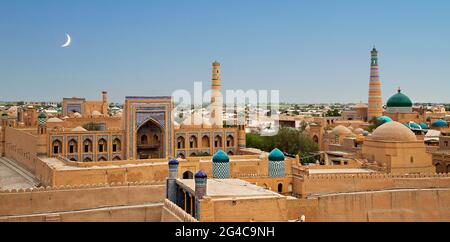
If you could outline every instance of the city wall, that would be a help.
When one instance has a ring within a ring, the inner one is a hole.
[[[0,221],[46,221],[48,218],[57,217],[62,221],[120,221],[121,215],[127,214],[121,218],[127,221],[141,221],[143,217],[147,221],[160,221],[162,205],[165,197],[165,185],[158,183],[134,183],[130,184],[115,184],[107,185],[103,184],[79,186],[66,186],[54,188],[41,188],[21,190],[0,191]]]
[[[301,197],[318,196],[316,195],[339,193],[365,191],[390,190],[395,189],[400,189],[419,188],[423,189],[432,188],[450,188],[450,178],[449,174],[430,174],[398,175],[386,174],[381,173],[377,174],[348,174],[338,175],[334,174],[314,175],[306,175],[304,176],[294,175],[294,193]]]
[[[318,199],[316,216],[306,217],[306,221],[335,222],[399,222],[450,221],[450,189],[438,189],[422,190],[412,189],[411,190],[381,191],[329,195],[316,198]]]
[[[20,130],[15,128],[9,127],[5,127],[5,156],[18,162],[24,167],[30,171],[34,173],[36,170],[36,166],[37,160],[36,156],[37,150],[37,136],[33,135],[32,133],[25,130]]]
[[[38,157],[36,156],[37,148],[37,143],[38,139],[37,136],[33,135],[32,130],[22,130],[10,127],[5,127],[5,137],[7,141],[5,145],[5,157],[13,160],[19,163],[20,166],[26,169],[32,173],[40,180],[42,185],[49,186],[53,185],[54,176],[54,172],[52,168]]]

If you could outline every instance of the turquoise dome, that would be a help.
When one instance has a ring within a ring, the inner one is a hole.
[[[434,127],[448,127],[448,122],[444,120],[440,119],[438,120],[437,120],[434,122],[433,122],[431,126]]]
[[[423,122],[419,123],[419,125],[420,125],[422,129],[428,129],[428,125]]]
[[[46,118],[46,116],[45,112],[40,112],[38,116],[38,118],[42,119]]]
[[[213,162],[216,163],[228,163],[229,161],[229,156],[222,150],[220,150],[216,152],[212,159]]]
[[[284,161],[285,159],[285,157],[283,153],[277,148],[275,148],[275,149],[271,151],[268,157],[269,160],[272,161]]]
[[[390,117],[386,116],[379,116],[381,117],[377,117],[377,121],[380,125],[388,122],[392,122],[393,121]]]
[[[422,127],[416,123],[414,122],[409,122],[409,128],[412,129],[422,129]]]
[[[387,107],[412,107],[413,104],[410,98],[402,93],[401,94],[401,90],[399,89],[397,94],[394,95],[388,99],[387,103]]]

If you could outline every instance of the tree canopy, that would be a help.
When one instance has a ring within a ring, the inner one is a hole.
[[[313,153],[318,152],[319,148],[317,143],[316,143],[308,136],[302,132],[298,130],[291,128],[281,128],[276,136],[261,136],[257,134],[248,133],[246,139],[247,143],[247,147],[260,149],[264,151],[269,152],[274,149],[277,148],[290,155],[294,155],[307,156]]]

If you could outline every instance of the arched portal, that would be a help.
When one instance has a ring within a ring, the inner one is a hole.
[[[319,139],[317,135],[314,135],[313,137],[313,141],[317,144],[319,144]]]
[[[164,134],[163,130],[159,124],[155,120],[150,119],[140,127],[137,131],[136,150],[138,159],[164,158],[164,149],[163,140]],[[155,135],[159,139],[148,139],[148,137],[155,137]],[[143,140],[142,137],[146,137]]]
[[[194,177],[193,173],[191,171],[187,171],[183,173],[183,179],[193,179]]]
[[[280,183],[278,185],[278,192],[281,193],[283,192],[283,185],[284,184]]]

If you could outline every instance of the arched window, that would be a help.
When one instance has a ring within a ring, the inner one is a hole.
[[[98,159],[98,161],[103,162],[108,160],[104,157],[100,157],[102,158]]]
[[[193,135],[193,136],[190,137],[189,142],[191,150],[193,148],[197,148],[198,146],[197,141],[197,137]]]
[[[54,140],[56,141],[53,141],[52,145],[53,149],[53,154],[58,155],[56,154],[61,154],[62,152],[62,142],[58,140]]]
[[[178,153],[178,158],[183,159],[185,159],[185,155],[181,153],[179,155]]]
[[[68,143],[68,152],[69,154],[73,154],[78,152],[78,146],[77,142],[73,139],[71,139]]]
[[[206,135],[202,137],[202,147],[205,148],[209,148],[210,146],[210,140],[208,136]]]
[[[184,149],[185,147],[185,141],[184,137],[181,136],[177,138],[177,148],[180,149]]]
[[[230,155],[234,155],[235,154],[231,151],[230,151],[226,154]]]
[[[92,150],[93,145],[91,140],[90,139],[86,139],[83,143],[83,149],[84,153],[92,153],[93,149]]]
[[[148,139],[147,135],[142,135],[141,138],[141,144],[148,144]]]
[[[115,156],[113,159],[113,161],[120,161],[121,159],[119,156]]]
[[[120,152],[121,150],[121,143],[120,139],[117,138],[113,140],[113,142],[112,146],[113,152]]]
[[[87,162],[92,162],[92,159],[89,157],[87,157],[82,161]]]
[[[218,135],[217,135],[214,140],[215,149],[216,148],[218,148],[223,146],[222,143],[222,137]]]
[[[228,135],[226,141],[227,147],[233,147],[234,145],[234,137],[232,135]]]
[[[314,135],[313,137],[313,141],[318,144],[319,143],[319,139],[317,135]]]
[[[284,184],[280,183],[278,185],[278,192],[281,193],[283,192],[283,185]]]
[[[107,152],[107,142],[106,140],[102,138],[102,140],[101,138],[98,142],[98,152],[100,153]]]
[[[159,143],[159,136],[155,134],[153,137],[153,139],[155,143]]]

